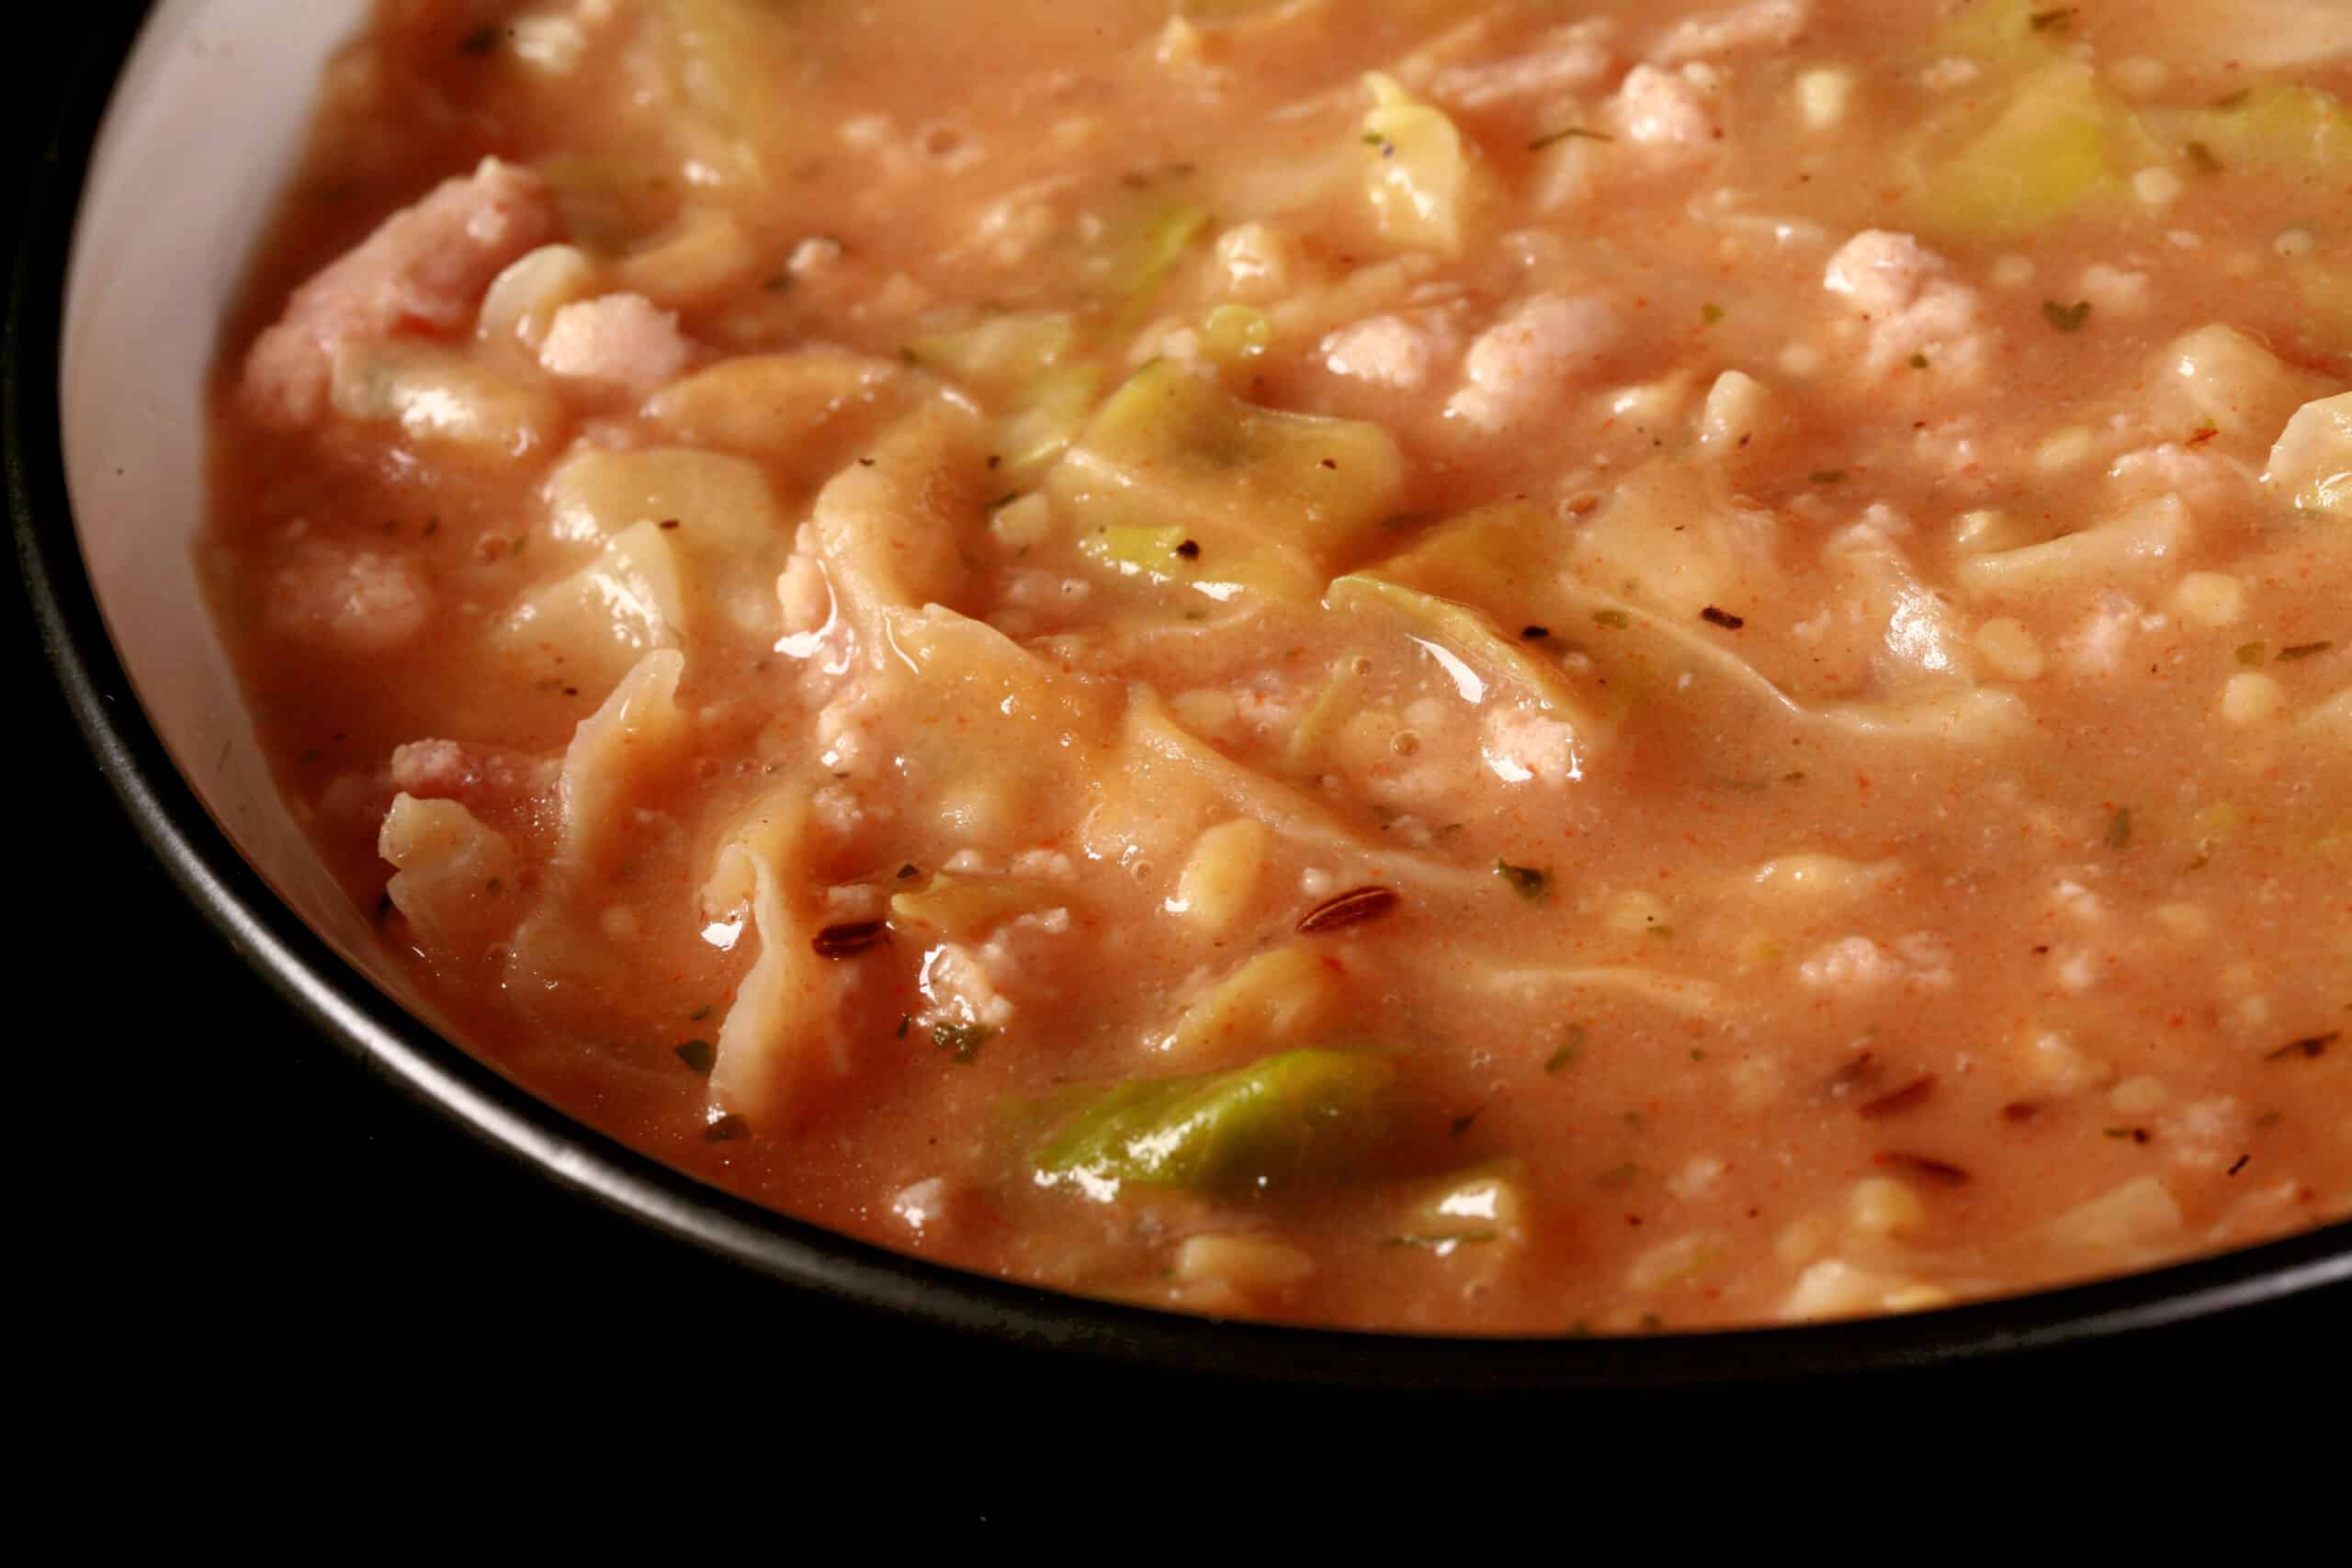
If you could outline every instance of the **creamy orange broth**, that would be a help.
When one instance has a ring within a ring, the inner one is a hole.
[[[2343,1218],[2352,1199],[2352,13],[2328,0],[1936,4],[968,4],[388,0],[328,73],[312,153],[225,344],[209,561],[262,735],[321,851],[471,1046],[569,1111],[711,1181],[857,1235],[977,1270],[1200,1312],[1467,1331],[1643,1330],[1922,1307],[2141,1265]]]

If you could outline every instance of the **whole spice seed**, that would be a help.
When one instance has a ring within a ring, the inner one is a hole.
[[[1708,605],[1702,610],[1701,618],[1713,625],[1730,630],[1740,629],[1745,624],[1744,617],[1730,613],[1713,605]]]
[[[1341,893],[1316,907],[1299,920],[1295,929],[1302,934],[1314,934],[1344,928],[1385,916],[1400,901],[1396,890],[1377,885],[1368,885]]]
[[[2265,1060],[2274,1062],[2289,1059],[2299,1055],[2308,1059],[2321,1057],[2341,1036],[2341,1032],[2330,1032],[2325,1033],[2297,1039],[2266,1054]]]
[[[830,925],[819,931],[811,942],[814,950],[820,956],[836,960],[849,958],[888,940],[888,922],[878,919]]]
[[[1924,1073],[1896,1089],[1865,1102],[1857,1108],[1858,1114],[1864,1119],[1875,1120],[1897,1115],[1914,1109],[1926,1101],[1934,1092],[1937,1078],[1934,1073]]]
[[[1891,1150],[1879,1152],[1874,1162],[1883,1167],[1946,1186],[1965,1185],[1972,1177],[1965,1168],[1947,1161],[1912,1152]]]

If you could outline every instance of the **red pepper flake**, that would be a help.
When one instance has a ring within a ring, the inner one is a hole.
[[[1713,625],[1730,630],[1739,630],[1745,624],[1744,617],[1730,613],[1711,604],[1702,610],[1700,618]]]
[[[2129,1141],[2136,1145],[2144,1145],[2151,1140],[2152,1134],[2147,1128],[2136,1126],[2115,1126],[2102,1129],[2102,1135],[2109,1139],[2119,1141]]]
[[[1858,1114],[1865,1119],[1875,1120],[1897,1115],[1915,1109],[1928,1100],[1933,1093],[1937,1081],[1935,1073],[1924,1073],[1898,1088],[1866,1102],[1858,1107]]]
[[[657,524],[658,528],[663,531],[673,531],[678,529],[683,525],[680,519],[673,518],[662,520]]]
[[[1389,887],[1370,884],[1340,894],[1314,908],[1297,922],[1296,930],[1303,934],[1314,934],[1351,926],[1387,915],[1399,902],[1399,895]]]
[[[835,960],[844,959],[864,952],[889,939],[887,921],[878,919],[831,925],[820,931],[813,939],[812,945],[819,956]]]
[[[1875,1164],[1945,1186],[1965,1185],[1973,1179],[1964,1168],[1935,1157],[1908,1151],[1890,1150],[1880,1152],[1875,1157]]]
[[[2341,1032],[2337,1031],[2294,1040],[2267,1054],[2264,1060],[2275,1062],[2289,1059],[2299,1055],[2307,1059],[2314,1059],[2323,1055],[2332,1044],[2341,1038]]]
[[[741,1116],[730,1113],[718,1117],[707,1125],[703,1135],[706,1142],[719,1144],[739,1141],[748,1136],[750,1129],[747,1122]]]

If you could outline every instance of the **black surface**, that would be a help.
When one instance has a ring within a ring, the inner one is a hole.
[[[328,1368],[341,1389],[382,1393],[531,1376],[585,1387],[669,1382],[684,1399],[701,1398],[714,1357],[747,1390],[771,1382],[821,1407],[887,1390],[922,1408],[960,1408],[975,1398],[1033,1410],[1055,1398],[1230,1398],[1200,1383],[1048,1361],[819,1304],[627,1223],[545,1182],[399,1096],[300,1024],[188,907],[130,829],[54,692],[17,600],[10,646],[28,709],[16,817],[65,853],[40,874],[40,922],[17,940],[38,1041],[72,1087],[18,1112],[54,1116],[75,1139],[77,1173],[117,1195],[76,1210],[112,1227],[74,1276],[92,1294],[153,1298],[137,1349],[184,1372],[300,1385]],[[2346,1303],[2340,1292],[2096,1347],[2038,1353],[2001,1365],[1855,1382],[1849,1391],[1911,1395],[1975,1392],[2037,1397],[2121,1382],[2290,1387],[2343,1360],[2335,1348]],[[10,102],[36,113],[40,96],[19,85]]]

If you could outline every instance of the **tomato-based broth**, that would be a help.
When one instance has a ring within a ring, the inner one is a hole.
[[[220,365],[208,574],[286,797],[386,943],[477,1051],[560,1107],[706,1179],[842,1231],[967,1269],[1185,1311],[1437,1330],[1623,1332],[1905,1310],[2136,1267],[2344,1219],[2352,1202],[2352,9],[2334,0],[1316,0],[986,6],[951,0],[386,0],[327,73],[314,144]]]

